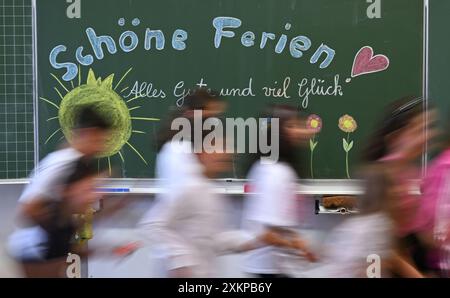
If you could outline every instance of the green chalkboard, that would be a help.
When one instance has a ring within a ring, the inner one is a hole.
[[[450,37],[446,29],[448,26],[448,16],[447,14],[450,10],[450,2],[439,0],[430,0],[429,23],[429,94],[430,102],[436,106],[441,120],[441,126],[444,130],[447,133],[450,119],[450,103],[449,98],[450,90],[448,70],[450,67]],[[444,135],[448,138],[448,134]],[[449,140],[445,140],[446,144]]]
[[[170,108],[182,104],[182,91],[202,83],[213,89],[225,92],[233,88],[248,89],[243,93],[237,90],[225,97],[229,107],[227,117],[256,117],[268,103],[284,103],[318,116],[314,120],[322,122],[322,127],[303,153],[302,174],[303,178],[328,179],[347,179],[358,164],[360,153],[382,109],[387,103],[405,95],[422,95],[423,29],[423,2],[419,0],[398,0],[382,1],[379,18],[369,18],[367,12],[373,12],[366,1],[356,0],[221,0],[217,1],[187,0],[145,1],[95,0],[81,1],[80,9],[64,0],[39,0],[37,4],[39,154],[41,158],[53,150],[65,139],[63,133],[67,128],[67,119],[58,119],[58,112],[84,100],[83,96],[88,93],[101,103],[103,97],[114,101],[114,109],[104,108],[112,115],[119,112],[131,116],[131,122],[123,116],[124,133],[114,140],[126,142],[117,154],[101,159],[101,167],[110,164],[122,170],[119,175],[130,178],[153,177],[156,152],[155,137],[160,123],[153,118],[163,119]],[[109,36],[114,44],[109,48],[102,43],[103,54],[94,51],[99,36]],[[237,156],[232,177],[243,178],[242,159]],[[140,88],[149,90],[145,97],[135,98],[137,94],[132,92],[137,83]],[[235,32],[233,37],[214,38],[222,31]],[[286,88],[275,96],[271,89]],[[87,87],[89,69],[94,70],[89,80],[91,87]],[[154,42],[162,39],[158,34],[164,35],[165,44]],[[338,119],[348,114],[355,122],[348,118]],[[314,150],[312,163],[310,159],[312,146]],[[130,137],[127,133],[128,129],[134,130]]]
[[[27,177],[34,165],[34,137],[33,104],[32,31],[32,9],[31,0],[0,0],[0,179],[14,179]]]

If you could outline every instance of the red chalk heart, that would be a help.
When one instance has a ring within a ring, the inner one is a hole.
[[[382,71],[388,69],[390,61],[385,55],[379,55],[373,56],[373,49],[369,46],[365,46],[359,50],[355,57],[353,65],[352,72],[351,76],[354,77],[365,74],[373,73]]]

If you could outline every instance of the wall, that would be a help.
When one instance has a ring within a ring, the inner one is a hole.
[[[20,277],[20,272],[17,267],[13,260],[8,256],[6,248],[7,239],[8,237],[14,229],[14,219],[16,203],[19,196],[22,190],[23,186],[18,184],[6,185],[0,184],[0,200],[1,198],[0,212],[0,277]]]

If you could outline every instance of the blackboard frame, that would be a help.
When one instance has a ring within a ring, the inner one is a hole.
[[[361,181],[354,179],[302,179],[302,184],[310,186],[309,190],[302,193],[314,195],[325,194],[345,194],[354,195],[360,192],[359,185]],[[38,81],[37,36],[37,29],[36,0],[32,0],[32,20],[33,28],[32,32],[33,46],[33,99],[34,121],[34,135],[35,139],[34,150],[34,163],[36,167],[39,163],[39,127],[38,123],[39,119],[38,98]],[[423,32],[422,93],[424,110],[428,110],[428,79],[429,27],[429,0],[423,0]],[[155,185],[158,185],[158,179],[152,178],[120,178],[118,179],[105,179],[104,184],[112,190],[121,186],[126,186],[131,190],[134,189],[128,186],[131,184],[141,184],[145,183],[149,184],[147,193],[141,187],[138,193],[142,194],[146,193],[155,194]],[[233,193],[237,182],[243,190],[248,180],[244,179],[227,178],[216,180],[224,185],[224,193]],[[421,162],[422,164],[422,175],[425,175],[428,158],[428,146],[425,144]],[[344,190],[339,192],[337,188],[333,188],[338,183],[345,183]],[[331,186],[328,191],[320,191],[325,186]],[[114,191],[110,192],[105,189],[104,193],[115,193]],[[234,194],[243,194],[244,192],[239,191]],[[424,120],[427,124],[428,120],[425,115]],[[227,187],[233,185],[231,189]]]
[[[39,160],[39,145],[38,147],[39,142],[38,115],[38,91],[37,80],[38,76],[37,53],[37,27],[36,4],[36,0],[32,0],[32,43],[33,47],[32,52],[33,56],[32,60],[33,66],[33,100],[34,122],[34,140],[35,138],[34,151],[35,167],[37,167]]]
[[[423,83],[422,89],[423,95],[423,104],[424,110],[428,110],[429,94],[429,89],[428,91],[429,86],[428,82],[429,78],[429,56],[428,58],[429,52],[429,0],[424,0],[423,15],[423,22],[424,26],[423,30],[423,79],[422,77]],[[426,176],[427,165],[429,157],[428,150],[428,145],[429,144],[425,143],[422,156],[422,176]],[[427,113],[424,116],[424,122],[428,123]],[[427,130],[424,128],[424,134],[427,135]]]

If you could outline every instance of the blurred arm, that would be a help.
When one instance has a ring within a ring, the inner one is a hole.
[[[395,272],[402,277],[407,278],[420,278],[424,277],[417,269],[408,262],[407,263],[406,259],[397,253],[393,253],[391,257],[388,261],[384,262],[385,265],[393,271]]]
[[[269,245],[294,249],[304,253],[309,260],[315,259],[313,255],[307,247],[306,243],[302,240],[300,235],[295,229],[298,225],[299,221],[297,217],[298,204],[295,192],[296,188],[296,179],[295,175],[288,167],[280,166],[275,166],[268,171],[262,172],[257,178],[258,192],[257,196],[249,199],[253,201],[253,206],[250,206],[251,211],[247,221],[253,222],[263,227],[263,230],[256,237],[257,241],[256,246],[265,246]]]
[[[439,193],[439,195],[436,207],[436,217],[435,228],[434,232],[436,241],[439,243],[449,242],[450,238],[450,175],[449,171],[447,171],[444,185]]]
[[[19,217],[24,219],[27,222],[38,225],[44,228],[48,227],[48,224],[51,224],[50,221],[51,220],[52,210],[48,203],[48,201],[42,198],[36,198],[32,200],[21,204],[20,203],[19,212]]]
[[[193,255],[193,249],[187,242],[184,237],[189,235],[180,235],[178,231],[174,227],[174,222],[179,215],[180,212],[189,212],[186,206],[181,206],[182,197],[174,198],[164,197],[159,199],[146,214],[139,224],[139,226],[144,238],[150,245],[154,244],[161,245],[164,250],[164,255],[169,261],[168,268],[172,270],[189,267],[196,265]]]

